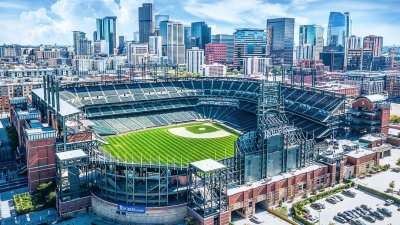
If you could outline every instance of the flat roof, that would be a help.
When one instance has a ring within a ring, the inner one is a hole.
[[[380,137],[375,136],[371,135],[364,135],[366,136],[361,136],[363,137],[359,138],[360,141],[364,141],[371,142],[382,140],[382,138]]]
[[[228,196],[232,195],[255,188],[260,187],[260,186],[269,184],[288,178],[302,174],[318,169],[323,167],[322,165],[318,164],[314,164],[309,166],[301,168],[291,172],[289,172],[274,176],[270,178],[264,179],[251,183],[251,185],[246,185],[236,186],[232,188],[228,188],[227,194]]]
[[[357,150],[351,151],[345,154],[346,155],[350,157],[357,158],[361,158],[361,157],[375,153],[375,152],[365,149],[359,149]]]
[[[75,107],[64,100],[60,97],[60,110],[59,114],[62,116],[65,116],[77,114],[81,112],[80,110]],[[34,93],[44,101],[44,97],[43,88],[38,88],[31,91]],[[51,105],[50,106],[51,108]]]
[[[54,132],[55,130],[54,128],[50,127],[40,127],[38,128],[33,128],[25,129],[26,133],[29,134],[36,134],[48,132]]]
[[[57,158],[60,160],[68,160],[72,159],[81,158],[87,157],[87,155],[83,150],[79,149],[75,150],[73,150],[62,152],[60,152],[56,153]]]
[[[202,171],[207,172],[213,171],[225,168],[227,167],[221,163],[218,162],[212,159],[206,159],[204,160],[198,161],[191,163],[190,164],[198,169]]]

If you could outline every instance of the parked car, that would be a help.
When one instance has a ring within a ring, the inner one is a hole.
[[[343,212],[343,213],[352,219],[356,218],[354,214],[353,213],[349,211],[347,211]]]
[[[343,190],[342,193],[347,196],[350,197],[354,198],[356,195],[356,193],[352,191],[348,190]]]
[[[318,218],[316,217],[312,217],[308,219],[310,222],[314,224],[319,222]]]
[[[251,220],[258,224],[264,223],[264,221],[257,216],[255,215],[254,215],[250,217],[250,221]]]
[[[381,207],[378,207],[377,210],[381,213],[385,215],[390,217],[391,215],[392,217],[392,213],[389,209]]]
[[[326,201],[332,204],[335,204],[339,201],[332,197],[328,198],[327,197]]]
[[[364,218],[362,219],[364,219],[369,222],[373,223],[377,221],[376,220],[373,216],[367,215],[362,217]]]
[[[355,210],[350,210],[350,212],[354,214],[356,218],[359,218],[361,215]]]
[[[366,225],[366,224],[359,220],[352,220],[350,223],[350,224],[355,225]]]
[[[389,199],[388,199],[384,202],[386,203],[384,204],[388,206],[393,204],[395,202],[393,200]]]
[[[332,196],[340,201],[343,201],[344,199],[342,196],[338,195],[334,195]]]
[[[383,220],[384,218],[384,216],[380,213],[381,212],[375,211],[373,212],[373,216],[380,220]]]
[[[312,202],[311,207],[317,210],[325,209],[325,205],[321,203],[313,203]]]
[[[371,214],[373,211],[374,210],[370,207],[364,204],[362,204],[361,207],[362,208],[365,210],[369,211]]]
[[[349,221],[343,217],[339,216],[334,216],[334,218],[333,219],[338,222],[342,223],[346,223]]]

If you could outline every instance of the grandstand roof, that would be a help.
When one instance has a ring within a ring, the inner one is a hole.
[[[62,116],[67,116],[77,114],[81,112],[81,111],[72,105],[60,98],[60,110],[59,114]],[[34,93],[44,101],[44,93],[43,88],[38,88],[40,89],[34,89],[32,92]]]

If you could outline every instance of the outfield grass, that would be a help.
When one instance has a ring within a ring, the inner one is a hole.
[[[221,130],[211,125],[207,125],[201,124],[202,125],[197,125],[189,126],[185,127],[185,129],[195,134],[199,134],[208,133],[214,132],[219,130]]]
[[[185,138],[171,134],[168,130],[173,127],[195,127],[200,128],[197,126],[206,127],[200,123],[189,123],[179,125],[150,129],[121,135],[106,137],[105,139],[110,143],[101,147],[108,152],[114,157],[131,162],[147,164],[158,164],[159,160],[161,164],[171,163],[174,162],[178,165],[182,164],[185,165],[188,163],[209,158],[216,159],[222,159],[226,157],[232,157],[234,154],[234,142],[239,135],[233,133],[228,137],[201,139]],[[207,126],[210,133],[219,129],[223,129],[229,132],[229,130],[215,124],[215,126]]]

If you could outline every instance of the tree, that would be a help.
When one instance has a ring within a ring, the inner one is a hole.
[[[391,181],[389,184],[389,187],[391,190],[392,193],[395,187],[395,181]]]
[[[398,158],[396,164],[398,166],[400,166],[400,158]]]

